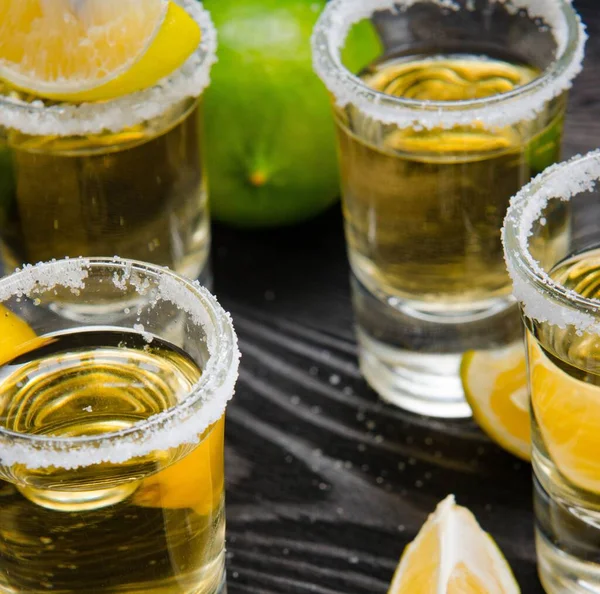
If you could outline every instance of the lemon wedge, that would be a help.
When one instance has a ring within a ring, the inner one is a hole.
[[[20,353],[24,344],[36,338],[37,336],[30,326],[23,320],[4,306],[0,304],[0,365],[12,359]]]
[[[0,0],[0,77],[14,87],[37,96],[54,100],[75,102],[108,100],[150,87],[179,68],[198,46],[201,35],[199,26],[187,12],[173,1],[163,0],[24,0]]]
[[[574,485],[596,494],[600,494],[600,460],[597,455],[600,450],[600,387],[571,377],[551,362],[543,352],[535,339],[531,337],[528,341],[528,348],[533,411],[544,443],[552,460],[560,472]]]
[[[519,587],[506,560],[490,535],[483,531],[470,511],[463,507],[456,505],[454,497],[450,495],[438,505],[437,509],[428,519],[413,542],[406,547],[394,576],[388,594],[519,594]]]
[[[530,460],[531,445],[530,422],[525,355],[523,344],[519,342],[502,349],[483,351],[470,351],[465,353],[461,366],[461,377],[466,398],[473,412],[473,417],[490,438],[511,453],[525,460]]]
[[[133,503],[143,507],[161,507],[169,509],[191,508],[201,515],[209,515],[219,504],[224,486],[223,476],[224,470],[223,454],[224,418],[218,421],[195,449],[180,461],[143,480],[133,497]]]

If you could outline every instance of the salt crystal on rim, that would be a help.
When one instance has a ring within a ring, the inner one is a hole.
[[[14,98],[0,95],[0,126],[32,135],[80,136],[105,132],[117,132],[161,116],[172,106],[186,99],[200,96],[209,83],[211,66],[216,62],[217,34],[209,14],[197,0],[174,0],[183,6],[201,28],[202,36],[201,41],[197,49],[178,70],[152,87],[135,93],[106,102],[73,104],[64,103],[47,107],[40,99],[30,103]]]
[[[76,290],[84,288],[86,279],[90,273],[84,268],[78,259],[66,259],[59,261],[54,260],[46,264],[26,265],[21,269],[17,269],[15,274],[0,280],[0,302],[6,301],[13,296],[21,297],[34,295],[43,291],[47,291],[59,286]]]
[[[0,280],[0,303],[16,295],[31,295],[57,287],[83,289],[91,268],[104,267],[132,271],[153,278],[158,287],[158,300],[170,302],[190,315],[191,321],[206,332],[209,356],[201,377],[184,400],[175,406],[137,423],[126,429],[97,436],[62,438],[19,433],[0,428],[0,464],[7,466],[21,464],[33,469],[53,466],[68,469],[72,469],[102,463],[122,463],[132,458],[189,444],[197,444],[202,433],[223,416],[228,401],[232,398],[238,373],[240,355],[231,318],[222,308],[211,293],[195,281],[189,281],[163,268],[116,258],[81,258],[36,264]],[[121,289],[123,276],[110,276],[116,288]]]
[[[352,104],[368,117],[386,124],[393,124],[401,128],[449,128],[462,125],[472,125],[475,121],[488,128],[503,127],[535,118],[550,101],[572,86],[572,81],[582,68],[586,35],[584,26],[568,0],[496,0],[511,12],[526,10],[530,18],[543,20],[550,29],[557,45],[555,60],[543,74],[529,83],[510,92],[481,99],[450,102],[412,100],[388,95],[374,90],[344,67],[341,60],[341,51],[352,25],[372,16],[375,12],[387,10],[404,10],[418,3],[434,4],[450,10],[472,10],[473,6],[462,8],[452,0],[332,0],[327,4],[316,25],[312,36],[313,68],[334,96],[338,106],[343,107]],[[569,25],[577,32],[573,47],[569,46]],[[567,23],[564,9],[572,11],[573,23]]]
[[[600,333],[600,300],[584,297],[551,278],[531,253],[529,245],[534,223],[542,218],[542,214],[551,199],[556,199],[567,202],[576,195],[594,190],[600,177],[600,149],[583,156],[578,155],[566,162],[551,166],[535,178],[513,197],[506,216],[502,233],[507,268],[513,283],[513,293],[523,307],[525,315],[533,319],[563,328],[570,324],[579,332]]]

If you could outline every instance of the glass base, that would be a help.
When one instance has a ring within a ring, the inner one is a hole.
[[[427,309],[416,309],[414,301],[408,302],[395,297],[372,293],[362,281],[353,275],[351,280],[358,341],[360,366],[365,379],[383,399],[411,412],[439,418],[465,418],[471,416],[471,410],[465,399],[460,373],[460,368],[465,352],[473,350],[489,350],[503,347],[522,337],[522,324],[514,301],[509,297],[472,304],[472,308],[453,308],[451,303],[444,309],[441,301],[435,311],[427,303]]]
[[[600,510],[596,502],[564,495],[565,491],[553,483],[549,484],[540,481],[549,477],[539,476],[539,468],[534,462],[534,503],[536,523],[536,543],[539,575],[547,594],[600,594]],[[555,482],[559,477],[553,476]],[[546,484],[552,493],[547,490]]]
[[[432,355],[415,353],[389,347],[368,337],[359,327],[358,333],[360,369],[366,380],[382,399],[411,412],[429,416],[447,418],[465,418],[471,416],[471,409],[465,400],[460,375],[460,365],[463,355]]]
[[[566,553],[555,546],[537,529],[536,534],[536,546],[538,561],[538,569],[540,580],[547,594],[600,594],[600,564],[582,560]]]
[[[90,491],[70,492],[41,489],[29,487],[17,487],[20,492],[28,499],[34,503],[48,509],[66,512],[79,512],[99,509],[119,503],[134,493],[139,486],[140,481],[132,481],[113,487]]]

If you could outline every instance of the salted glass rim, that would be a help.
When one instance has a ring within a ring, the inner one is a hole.
[[[118,463],[159,450],[165,450],[188,443],[198,443],[201,435],[224,414],[228,401],[232,398],[237,378],[240,354],[231,318],[210,292],[196,281],[191,281],[166,268],[138,261],[115,257],[111,258],[83,258],[56,260],[27,266],[0,280],[0,304],[14,297],[21,298],[31,292],[51,290],[56,287],[66,287],[76,292],[85,290],[85,281],[91,270],[106,270],[116,289],[133,288],[143,294],[147,287],[135,278],[153,278],[156,283],[156,302],[168,301],[189,315],[193,323],[204,329],[209,356],[200,378],[181,402],[125,429],[94,436],[59,437],[20,433],[0,427],[0,461],[6,465],[21,463],[31,468],[54,466],[70,469],[105,462]]]
[[[472,10],[468,7],[461,7],[452,0],[331,0],[320,15],[311,38],[314,70],[332,94],[337,105],[343,107],[352,104],[374,120],[404,128],[417,126],[428,129],[436,127],[448,128],[459,125],[472,125],[475,121],[488,128],[502,127],[535,118],[547,103],[571,87],[573,80],[582,69],[587,36],[584,24],[569,0],[497,0],[511,11],[526,10],[532,19],[542,19],[551,30],[557,45],[557,56],[541,75],[530,82],[511,91],[483,98],[455,101],[425,101],[393,96],[373,89],[341,63],[341,52],[351,27],[355,24],[379,11],[404,9],[419,3],[435,4],[449,10]]]
[[[187,99],[199,97],[210,83],[210,71],[216,61],[217,33],[209,13],[199,0],[174,0],[188,12],[201,28],[201,39],[197,48],[181,67],[151,87],[125,96],[102,102],[86,102],[79,104],[60,103],[48,106],[41,100],[27,102],[14,97],[0,95],[0,127],[17,130],[28,135],[78,136],[106,132],[117,132],[161,116],[171,107]]]
[[[585,155],[578,155],[567,161],[551,166],[525,186],[511,200],[502,231],[502,238],[507,268],[513,284],[513,294],[521,304],[527,317],[559,327],[573,326],[579,332],[600,333],[600,299],[584,297],[553,279],[532,254],[529,248],[534,223],[541,222],[545,208],[551,200],[557,199],[566,202],[581,193],[595,190],[600,177],[600,148]]]

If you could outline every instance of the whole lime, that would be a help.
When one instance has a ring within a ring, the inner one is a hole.
[[[312,69],[310,35],[319,13],[325,4],[323,0],[204,0],[203,4],[210,12],[218,31],[218,61],[211,73],[211,84],[205,95],[206,156],[208,168],[212,213],[214,218],[239,227],[264,227],[285,225],[305,220],[322,211],[336,200],[339,192],[333,121],[327,91]],[[379,38],[367,20],[351,31],[352,38],[343,57],[346,65],[356,72],[380,52]]]

